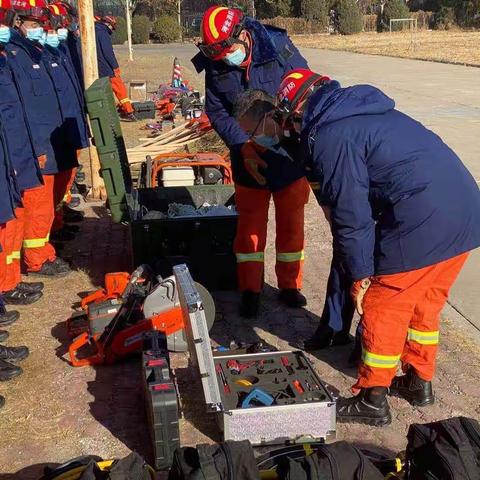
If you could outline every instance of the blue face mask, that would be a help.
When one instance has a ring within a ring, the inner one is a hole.
[[[245,60],[246,56],[246,52],[244,52],[240,47],[236,50],[226,55],[226,57],[222,59],[227,65],[234,66],[240,66]]]
[[[11,32],[9,27],[3,26],[1,27],[0,28],[0,43],[5,44],[9,43],[11,36]]]
[[[57,30],[58,37],[60,42],[67,40],[68,34],[68,30],[65,28],[61,28]]]
[[[26,30],[26,38],[31,41],[34,42],[40,42],[43,37],[44,37],[45,33],[42,27],[37,27],[35,28],[30,28]]]
[[[47,45],[53,48],[58,48],[60,41],[57,33],[48,33],[46,39],[46,45]]]
[[[278,135],[276,133],[275,135],[271,137],[264,134],[263,134],[258,135],[253,137],[253,141],[257,144],[266,148],[270,148],[275,146],[279,144],[280,143],[280,139]]]

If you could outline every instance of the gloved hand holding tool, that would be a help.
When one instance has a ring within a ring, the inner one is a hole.
[[[351,288],[351,295],[357,311],[359,315],[363,315],[363,300],[366,293],[371,284],[371,280],[368,278],[363,279],[354,282]]]
[[[264,176],[259,172],[259,168],[266,169],[268,165],[260,156],[259,154],[264,152],[267,149],[257,144],[252,140],[248,140],[241,148],[241,152],[243,160],[245,167],[252,177],[256,180],[258,184],[263,186],[266,185],[266,180]]]

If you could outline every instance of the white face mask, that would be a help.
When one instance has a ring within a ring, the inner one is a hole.
[[[59,28],[57,31],[58,37],[60,41],[64,41],[67,39],[68,35],[68,29],[64,28]]]

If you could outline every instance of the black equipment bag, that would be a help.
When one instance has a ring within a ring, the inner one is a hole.
[[[175,451],[172,466],[170,470],[168,480],[258,480],[260,476],[251,444],[247,441],[228,441],[218,444],[210,445],[206,444],[198,445],[196,449],[191,447],[179,448]]]
[[[453,418],[427,424],[414,424],[410,426],[407,436],[408,440],[407,451],[407,480],[480,480],[480,425],[476,420],[464,417]]]
[[[357,448],[346,442],[342,441],[331,444],[319,446],[317,451],[313,454],[298,460],[291,458],[284,458],[280,460],[277,470],[278,480],[383,480],[384,476],[362,452]]]

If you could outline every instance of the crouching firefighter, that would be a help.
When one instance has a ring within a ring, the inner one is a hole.
[[[439,317],[452,286],[467,258],[469,252],[480,245],[480,192],[475,181],[456,154],[435,134],[416,121],[395,109],[395,102],[373,86],[365,85],[341,88],[338,82],[306,70],[296,70],[287,75],[280,86],[275,114],[266,116],[265,134],[282,136],[285,130],[300,137],[310,178],[318,183],[315,195],[319,203],[330,212],[334,246],[343,270],[351,279],[351,293],[362,323],[362,358],[354,390],[358,395],[337,401],[337,417],[338,421],[385,425],[392,421],[387,394],[400,396],[419,408],[434,403],[432,383],[439,340]],[[400,362],[404,375],[395,376]]]
[[[251,18],[244,16],[239,10],[216,6],[211,6],[204,15],[202,25],[202,43],[198,45],[201,51],[192,61],[198,72],[205,71],[206,93],[206,112],[214,128],[230,149],[235,186],[236,205],[239,215],[237,231],[234,247],[237,259],[238,282],[242,297],[239,313],[245,317],[255,317],[258,311],[264,272],[264,253],[266,242],[269,204],[272,196],[276,209],[276,249],[277,253],[276,270],[281,301],[292,308],[306,306],[306,298],[301,294],[304,254],[304,207],[308,200],[309,187],[302,170],[281,152],[268,150],[270,139],[263,145],[255,144],[249,140],[249,136],[232,116],[237,97],[248,88],[262,89],[273,95],[278,88],[284,74],[294,68],[306,67],[307,63],[289,39],[285,30],[263,25]]]

